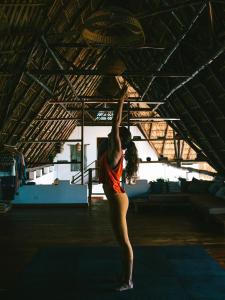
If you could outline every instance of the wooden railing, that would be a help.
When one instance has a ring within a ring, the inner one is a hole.
[[[77,183],[82,176],[82,171],[79,171],[78,174],[74,175],[72,178],[71,184],[72,183]],[[90,167],[94,162],[96,165],[96,160],[95,160],[93,161],[89,164],[88,164],[83,172],[84,176],[84,177],[88,175],[89,174],[87,174]]]
[[[89,208],[91,205],[92,190],[93,182],[98,182],[98,180],[96,179],[94,179],[93,172],[98,170],[98,168],[90,168],[90,166],[94,163],[96,163],[96,159],[95,161],[91,162],[84,171],[83,174],[85,179],[88,175],[87,185],[88,183],[88,200]],[[78,183],[82,176],[82,172],[81,171],[75,176],[73,176],[71,183],[75,184]]]

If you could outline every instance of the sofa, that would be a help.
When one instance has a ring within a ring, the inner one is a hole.
[[[160,179],[156,182],[146,182],[139,185],[139,193],[135,193],[131,194],[130,202],[131,202],[136,213],[142,208],[156,206],[161,207],[189,207],[203,220],[209,222],[213,221],[223,226],[225,233],[225,186],[224,177],[220,178],[216,178],[212,181],[200,180],[194,178],[190,181],[180,178],[179,182],[166,182]],[[144,192],[141,194],[141,187],[145,186]],[[125,189],[129,191],[129,188]]]

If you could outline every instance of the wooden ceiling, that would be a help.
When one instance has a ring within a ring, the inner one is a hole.
[[[17,146],[24,154],[29,165],[47,162],[50,154],[54,152],[55,141],[66,141],[72,132],[82,122],[82,107],[84,107],[84,125],[110,125],[110,120],[101,120],[100,115],[109,115],[119,96],[121,84],[125,81],[129,84],[130,100],[124,107],[124,125],[137,125],[159,155],[163,155],[170,159],[180,159],[189,160],[199,158],[205,160],[219,173],[225,174],[225,2],[221,0],[213,1],[158,1],[154,0],[124,1],[110,1],[58,0],[54,1],[26,0],[0,0],[0,143]],[[82,34],[87,19],[95,12],[113,5],[127,10],[140,22],[146,39],[142,44],[125,46],[118,44],[109,45],[89,43],[83,39]]]

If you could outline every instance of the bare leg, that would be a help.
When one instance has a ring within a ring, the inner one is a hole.
[[[127,195],[124,193],[118,193],[110,194],[106,192],[106,195],[109,201],[110,209],[110,214],[112,226],[115,236],[122,249],[123,274],[123,281],[121,285],[118,290],[120,291],[132,288],[133,286],[132,280],[133,266],[133,252],[131,244],[129,239],[127,225],[126,218],[129,202]]]

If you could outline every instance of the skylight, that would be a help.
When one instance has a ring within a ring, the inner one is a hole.
[[[101,120],[108,121],[112,120],[113,116],[113,112],[111,111],[100,111],[97,113],[96,120]]]

